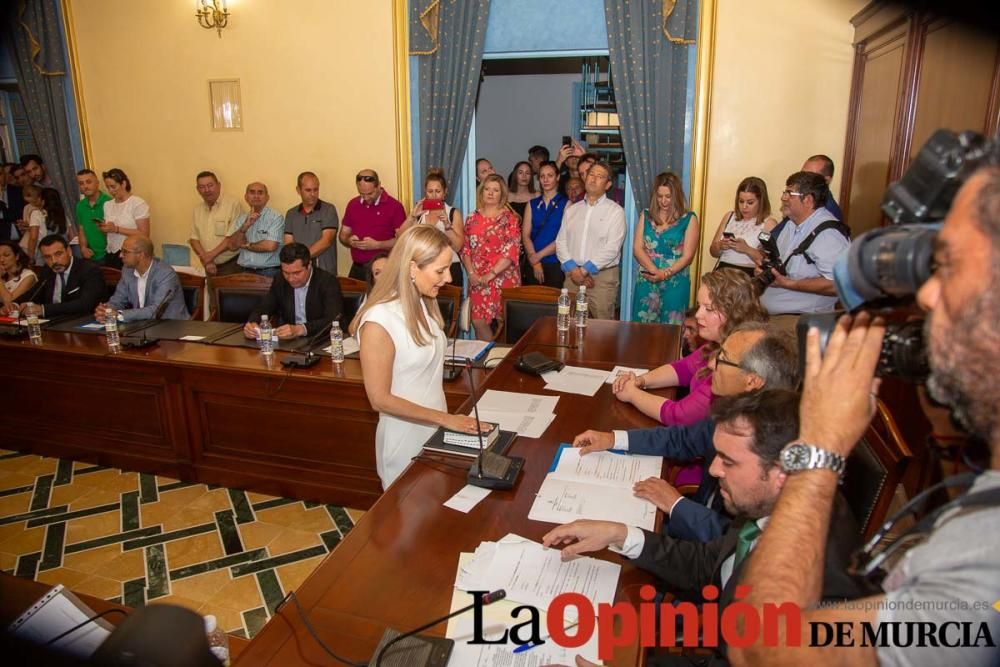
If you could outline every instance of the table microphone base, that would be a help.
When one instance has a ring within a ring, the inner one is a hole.
[[[142,349],[153,346],[159,343],[160,339],[158,338],[128,338],[122,337],[120,341],[122,349]]]
[[[457,366],[445,364],[443,372],[443,379],[446,381],[453,381],[457,379],[461,376],[463,370],[463,366]]]
[[[281,363],[282,366],[288,368],[309,368],[316,365],[320,362],[321,357],[314,354],[306,354],[304,355],[290,355],[283,359]]]
[[[381,657],[380,667],[446,667],[454,646],[454,640],[422,635],[415,635],[400,639],[387,649]],[[403,634],[389,628],[385,632],[373,655],[378,656],[383,647]],[[375,665],[374,656],[370,665]]]
[[[505,490],[513,488],[522,469],[525,462],[524,457],[503,457],[509,459],[511,463],[503,477],[490,476],[484,472],[481,477],[479,474],[478,459],[474,461],[467,475],[467,484],[478,487],[496,490]]]

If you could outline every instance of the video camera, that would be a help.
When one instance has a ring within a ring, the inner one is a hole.
[[[959,134],[943,129],[937,131],[925,144],[902,178],[888,187],[881,208],[891,221],[891,225],[869,231],[856,238],[834,266],[834,280],[840,301],[849,313],[861,310],[891,311],[912,303],[918,290],[932,275],[933,242],[960,186],[981,165],[993,144],[980,134],[969,131]],[[923,339],[923,320],[888,325],[877,371],[878,376],[892,376],[919,382],[929,374],[929,367]],[[836,322],[836,313],[802,315],[797,325],[801,361],[805,359],[805,335],[812,325],[820,329],[822,350]]]

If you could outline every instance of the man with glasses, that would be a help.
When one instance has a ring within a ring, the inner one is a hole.
[[[607,432],[588,430],[574,438],[574,446],[583,448],[581,454],[610,449],[632,453],[661,456],[680,462],[702,459],[703,477],[696,494],[689,498],[682,497],[673,485],[658,477],[640,481],[635,487],[635,495],[649,500],[665,513],[664,532],[677,538],[706,542],[721,536],[730,522],[729,516],[725,514],[716,479],[707,472],[715,456],[713,441],[716,424],[711,417],[688,426],[675,426]],[[768,333],[766,324],[758,322],[745,322],[732,331],[723,343],[713,361],[712,392],[714,396],[731,396],[761,389],[795,389],[798,383],[797,355],[787,338]]]
[[[341,243],[350,249],[352,261],[349,277],[363,281],[367,279],[367,265],[375,256],[388,251],[394,246],[397,232],[407,216],[401,203],[389,195],[381,185],[377,172],[371,169],[363,169],[356,175],[356,185],[359,196],[350,200],[346,206],[344,218],[338,236]]]
[[[309,170],[298,175],[296,190],[301,199],[301,204],[288,210],[285,217],[283,241],[285,245],[292,243],[301,243],[308,246],[313,265],[335,276],[337,275],[336,231],[339,225],[339,216],[335,205],[319,199],[320,182],[316,174]]]
[[[782,210],[788,219],[772,232],[780,254],[781,266],[770,269],[773,280],[761,296],[761,303],[772,317],[772,324],[779,329],[792,331],[799,314],[832,311],[837,302],[832,270],[836,261],[849,247],[850,241],[836,217],[824,207],[829,192],[823,175],[800,170],[787,178],[785,190],[781,194]]]
[[[121,277],[112,296],[106,304],[99,304],[94,311],[96,320],[103,323],[109,306],[118,312],[118,319],[123,322],[141,321],[153,319],[159,309],[163,308],[161,318],[166,319],[186,320],[190,318],[178,276],[172,267],[153,256],[154,248],[152,243],[146,236],[130,236],[124,241],[121,253],[123,267]]]

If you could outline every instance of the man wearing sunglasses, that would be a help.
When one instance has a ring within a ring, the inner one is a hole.
[[[346,206],[344,218],[338,236],[341,243],[351,251],[352,265],[348,276],[361,281],[367,280],[367,265],[375,256],[389,251],[395,243],[397,231],[406,219],[407,215],[401,203],[389,195],[381,185],[377,172],[371,169],[363,169],[356,175],[356,185],[359,196],[350,200]]]

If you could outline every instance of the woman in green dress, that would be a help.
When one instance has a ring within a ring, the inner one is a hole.
[[[643,211],[636,225],[633,244],[633,252],[639,266],[636,278],[633,300],[633,320],[646,323],[682,324],[689,302],[691,288],[690,267],[699,243],[700,231],[697,216],[686,208],[686,199],[680,179],[673,173],[665,172],[658,175],[654,181],[649,208]]]

